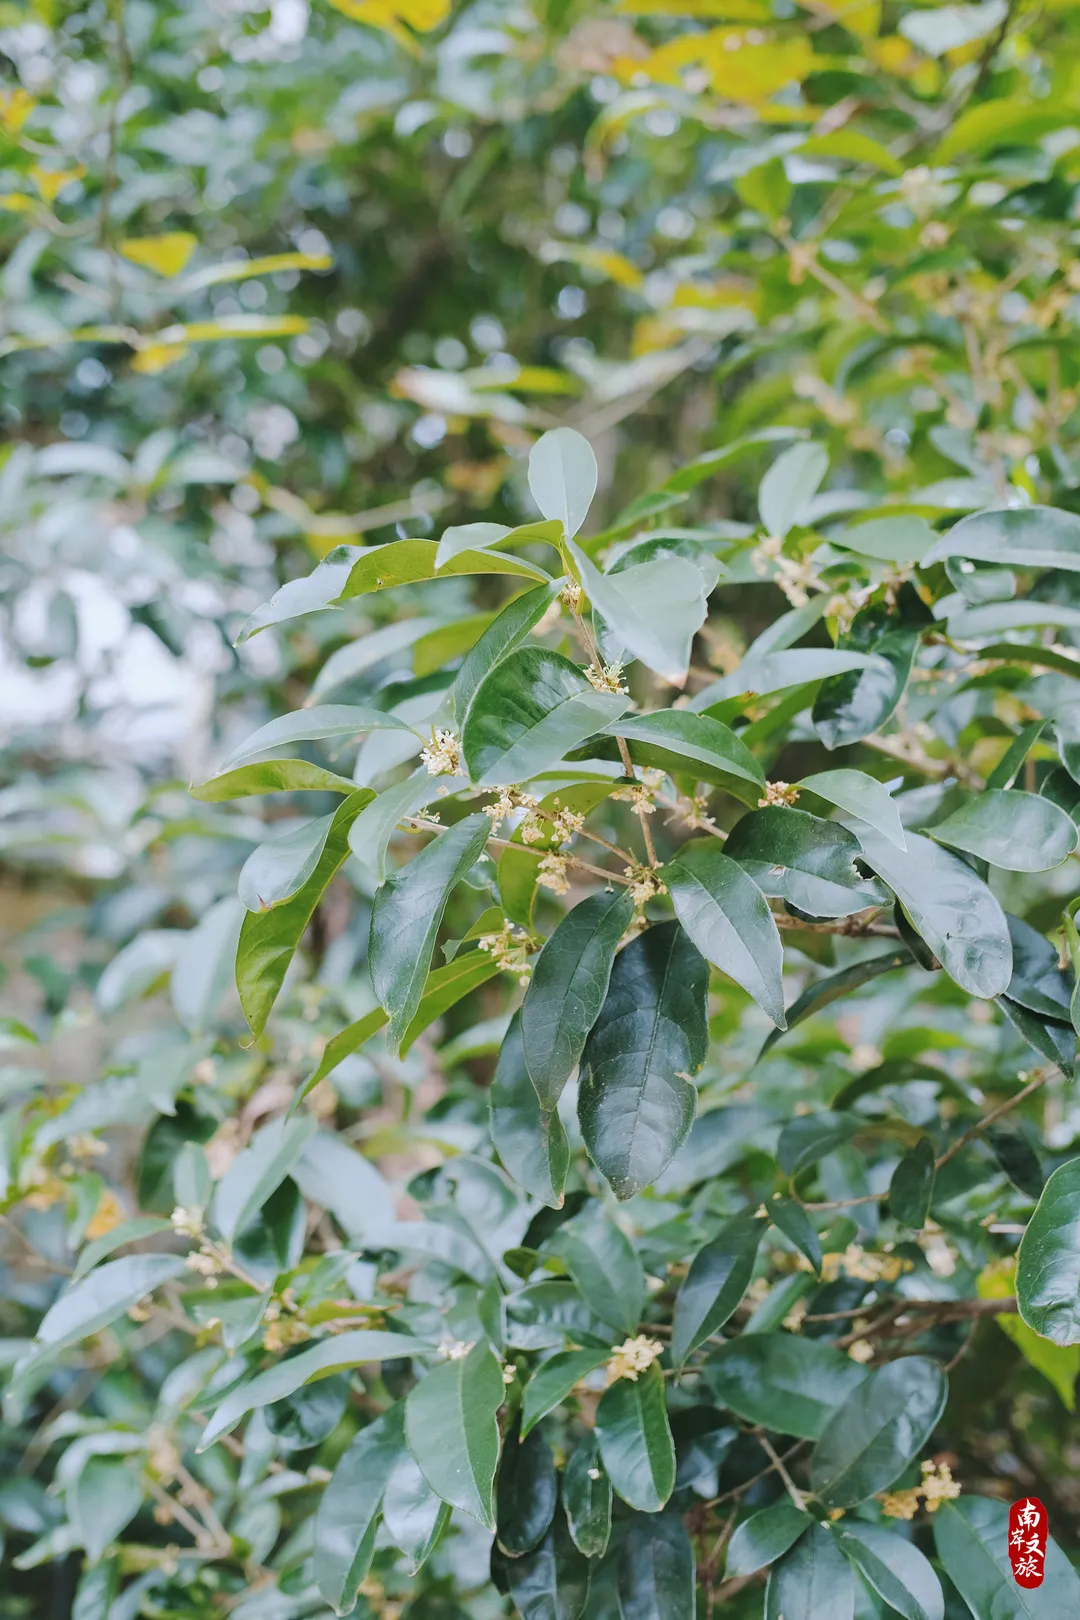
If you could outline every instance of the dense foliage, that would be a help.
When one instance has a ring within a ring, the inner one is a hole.
[[[1080,1613],[1080,1455],[1071,1434],[1080,1351],[1080,1117],[1071,1094],[1080,1016],[1075,878],[1080,810],[1080,286],[1074,256],[1080,163],[1077,19],[1067,3],[912,6],[877,0],[538,0],[535,6],[432,0],[45,0],[0,6],[0,229],[5,448],[0,469],[5,965],[0,1082],[0,1616],[5,1620],[278,1620],[349,1613],[393,1620],[889,1620],[1038,1620]],[[1009,1501],[1042,1499],[1052,1533],[1041,1586],[1017,1586],[1006,1546]]]

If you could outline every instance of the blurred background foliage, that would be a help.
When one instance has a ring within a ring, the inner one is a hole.
[[[315,921],[269,1034],[252,1046],[229,993],[237,871],[282,801],[191,800],[231,745],[268,717],[301,706],[329,652],[356,643],[374,650],[352,664],[333,699],[408,705],[424,718],[444,684],[438,672],[489,616],[499,581],[446,580],[373,597],[234,643],[249,613],[338,544],[437,533],[445,524],[532,517],[525,464],[543,430],[576,426],[594,444],[602,473],[592,530],[627,536],[663,515],[665,523],[755,523],[757,484],[779,445],[806,431],[829,449],[831,469],[811,519],[826,523],[867,504],[941,520],[1032,500],[1080,511],[1080,21],[1068,2],[909,6],[880,0],[41,0],[0,5],[0,880],[5,924],[0,1348],[10,1364],[86,1242],[179,1201],[171,1175],[184,1142],[202,1142],[215,1175],[314,1068],[326,1038],[373,1003],[364,964],[371,876],[351,860]],[[289,1464],[280,1493],[220,1450],[177,1464],[178,1378],[192,1345],[167,1317],[122,1323],[0,1428],[4,1618],[325,1613],[303,1590],[291,1599],[311,1481]],[[732,984],[714,995],[713,1052],[703,1086],[730,1107],[709,1173],[727,1172],[739,1201],[767,1195],[779,1123],[884,1066],[873,1085],[912,1123],[1010,1095],[1034,1060],[1018,1034],[942,979],[898,975],[823,1014],[748,1078],[762,1017]],[[307,1101],[378,1165],[398,1219],[418,1211],[405,1183],[459,1151],[489,1158],[485,1100],[509,995],[497,980],[458,1006],[402,1060],[356,1053]],[[949,1457],[966,1490],[1008,1498],[1034,1489],[1075,1550],[1080,1458],[1071,1412],[1075,1366],[1041,1368],[990,1320],[979,1321],[949,1409]],[[918,1285],[969,1291],[995,1253],[1007,1266],[1033,1178],[1070,1154],[1080,1114],[1062,1081],[1023,1115],[1027,1158],[1011,1183],[987,1146],[975,1174],[959,1161]],[[985,777],[1032,711],[1021,669],[981,695],[976,683],[920,712],[892,744],[898,775]],[[464,1526],[412,1582],[391,1551],[367,1602],[372,1613],[438,1620],[503,1613],[481,1546]],[[120,1430],[141,1437],[139,1493],[117,1564],[82,1567],[78,1481],[119,1466],[85,1438]],[[717,677],[788,607],[806,602],[805,562],[721,587],[702,637]],[[1005,878],[1003,899],[1041,931],[1059,918],[1072,870]],[[358,1251],[377,1195],[308,1171],[335,1222]],[[771,773],[791,780],[829,761],[776,705]],[[844,963],[850,943],[800,934],[790,965],[794,989]],[[1045,638],[1072,656],[1080,607],[1069,575],[1043,576],[1064,612]],[[826,1198],[889,1182],[850,1155],[831,1155]],[[223,1530],[228,1556],[186,1563],[174,1549]],[[728,1590],[725,1613],[758,1614],[760,1587]],[[300,1435],[300,1469],[332,1466],[328,1450]],[[315,1206],[306,1237],[323,1250],[332,1218]],[[961,1349],[968,1324],[939,1328],[941,1355]],[[671,481],[678,468],[705,456],[707,477]]]

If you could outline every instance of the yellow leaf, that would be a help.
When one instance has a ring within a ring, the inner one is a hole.
[[[807,8],[820,17],[836,22],[860,39],[871,39],[876,37],[879,31],[881,14],[881,0],[808,0]]]
[[[34,200],[25,194],[14,192],[0,193],[0,208],[14,212],[32,212],[36,206]]]
[[[993,1319],[1012,1341],[1031,1366],[1050,1382],[1069,1412],[1075,1411],[1075,1382],[1080,1370],[1080,1345],[1060,1346],[1039,1335],[1015,1313],[1001,1313]],[[1016,1259],[1010,1258],[989,1263],[976,1280],[976,1290],[979,1297],[988,1299],[1012,1297],[1015,1292]]]
[[[309,323],[306,318],[294,315],[270,316],[234,315],[215,320],[170,328],[159,336],[169,342],[196,342],[230,338],[246,338],[292,336],[307,332]]]
[[[449,14],[451,0],[328,0],[334,9],[353,20],[390,33],[407,45],[412,45],[401,24],[421,33],[429,32],[443,22]]]
[[[139,373],[153,375],[165,370],[181,358],[187,351],[188,345],[184,343],[158,343],[149,345],[138,350],[131,361],[132,369]]]
[[[150,237],[129,238],[120,242],[119,251],[124,258],[135,264],[152,270],[165,278],[173,278],[184,270],[198,244],[198,240],[193,234],[186,232],[172,232]]]
[[[85,1235],[87,1239],[93,1240],[103,1236],[117,1227],[125,1217],[124,1209],[115,1195],[107,1188],[102,1194],[92,1217],[87,1226]]]
[[[714,90],[729,101],[758,105],[789,84],[801,82],[816,65],[810,39],[800,36],[778,39],[765,37],[758,29],[716,28],[700,34],[685,34],[663,45],[642,61],[626,59],[612,65],[612,73],[629,81],[644,73],[652,82],[681,87],[686,68],[698,66],[704,69]]]
[[[761,0],[621,0],[613,9],[619,15],[666,15],[709,20],[746,21],[771,20],[771,9]]]
[[[22,87],[0,92],[0,126],[8,135],[13,137],[18,134],[37,104],[34,98]]]
[[[572,262],[597,272],[627,289],[636,290],[642,285],[643,277],[641,270],[630,260],[623,255],[614,251],[571,242],[547,241],[541,248],[540,257],[547,263],[562,261]]]
[[[242,280],[289,270],[321,270],[331,268],[334,262],[330,254],[311,254],[297,251],[266,256],[251,260],[233,260],[198,271],[185,280],[182,289],[185,293],[231,281]]]
[[[36,164],[29,170],[41,196],[50,205],[67,184],[82,177],[85,172],[85,166],[80,165],[70,170],[47,170]]]

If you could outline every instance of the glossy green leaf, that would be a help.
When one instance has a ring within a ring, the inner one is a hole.
[[[797,786],[812,792],[880,832],[901,850],[906,850],[906,838],[897,808],[886,788],[872,777],[854,769],[839,769],[820,772],[803,778]]]
[[[557,1353],[537,1366],[526,1384],[522,1407],[522,1437],[526,1437],[538,1421],[563,1402],[583,1378],[607,1361],[610,1353],[606,1350],[576,1349]]]
[[[403,1409],[400,1403],[360,1431],[343,1454],[319,1500],[314,1519],[314,1579],[321,1595],[338,1616],[346,1614],[353,1608],[359,1586],[367,1576],[373,1554],[378,1517],[387,1481],[404,1448]]]
[[[546,582],[548,577],[542,569],[521,559],[511,557],[502,552],[471,549],[459,552],[442,565],[437,566],[438,542],[425,539],[404,539],[365,549],[352,565],[336,600],[345,601],[386,589],[427,580],[475,574],[497,574],[510,575]]]
[[[369,946],[372,980],[378,1000],[389,1016],[387,1044],[396,1053],[418,1009],[428,974],[434,946],[449,894],[477,861],[491,832],[491,820],[481,813],[465,818],[431,840],[406,866],[398,870],[379,890],[372,909]]]
[[[430,1487],[412,1456],[406,1450],[402,1450],[393,1463],[386,1481],[381,1507],[383,1526],[388,1537],[404,1555],[408,1573],[414,1576],[426,1562],[449,1522],[451,1508]]]
[[[530,451],[528,473],[530,491],[544,518],[560,521],[568,538],[574,536],[582,526],[597,487],[598,473],[595,455],[587,439],[572,429],[561,428],[542,434]]]
[[[473,780],[489,785],[506,785],[525,782],[552,765],[623,712],[627,701],[624,697],[594,690],[580,668],[560,654],[532,646],[516,648],[497,663],[479,684],[466,715],[462,735],[463,753]]]
[[[514,1014],[503,1040],[489,1095],[491,1139],[507,1171],[527,1193],[553,1208],[561,1208],[569,1161],[569,1148],[564,1127],[555,1109],[542,1107],[525,1061],[519,1012]]]
[[[544,1247],[562,1260],[590,1309],[603,1320],[629,1335],[637,1332],[645,1300],[645,1278],[641,1263],[624,1232],[593,1202],[559,1227]]]
[[[804,442],[792,446],[781,454],[768,470],[762,480],[758,492],[758,502],[762,524],[770,536],[783,539],[791,528],[809,522],[809,506],[828,471],[829,458],[824,446],[813,442]]]
[[[521,1620],[578,1620],[586,1614],[590,1585],[590,1565],[572,1541],[563,1517],[558,1514],[544,1539],[534,1550],[520,1557],[509,1559],[506,1567],[510,1592]]]
[[[505,1553],[514,1558],[533,1551],[547,1534],[555,1513],[558,1491],[553,1454],[550,1445],[541,1430],[535,1428],[522,1438],[515,1427],[504,1441],[496,1483],[497,1540]]]
[[[820,1242],[816,1229],[801,1204],[794,1199],[775,1193],[767,1203],[768,1217],[796,1246],[809,1261],[815,1272],[820,1274],[822,1257]]]
[[[859,1115],[821,1109],[792,1119],[781,1131],[777,1147],[777,1160],[786,1174],[793,1177],[850,1140],[866,1123]]]
[[[921,1230],[926,1223],[933,1195],[935,1179],[935,1156],[933,1144],[924,1134],[901,1158],[893,1174],[889,1189],[889,1210],[896,1220],[914,1230]]]
[[[808,1514],[801,1511],[785,1496],[770,1506],[754,1513],[737,1527],[728,1545],[726,1563],[727,1578],[751,1575],[775,1562],[809,1529],[814,1522]]]
[[[770,1571],[765,1600],[764,1620],[853,1620],[855,1600],[855,1580],[851,1564],[840,1550],[835,1532],[816,1522]]]
[[[868,1375],[865,1369],[823,1340],[786,1333],[755,1333],[749,1332],[721,1344],[706,1361],[703,1374],[718,1400],[747,1421],[806,1439],[818,1439],[834,1413],[841,1411]]]
[[[124,1245],[164,1231],[172,1231],[171,1222],[156,1216],[138,1216],[122,1221],[108,1232],[86,1244],[80,1253],[72,1274],[72,1283],[78,1282],[103,1260]]]
[[[829,647],[825,648],[802,648],[749,652],[733,672],[696,693],[692,703],[693,709],[698,711],[746,697],[749,701],[791,688],[807,685],[853,671],[878,668],[882,662],[873,654]]]
[[[1043,871],[1062,864],[1076,847],[1080,834],[1071,816],[1047,799],[1025,791],[982,789],[951,815],[927,828],[930,837],[939,842],[971,853],[1003,869],[1025,872]]]
[[[747,990],[781,1029],[786,1027],[782,981],[783,951],[778,929],[761,889],[736,861],[726,854],[718,840],[710,837],[693,840],[682,846],[675,860],[665,868],[664,877],[678,919],[691,940],[705,958]]]
[[[812,720],[819,737],[829,750],[851,745],[880,728],[896,708],[905,689],[919,643],[918,630],[876,607],[857,613],[849,634],[843,638],[844,648],[874,654],[877,662],[863,669],[830,677],[820,688],[813,705]]]
[[[879,561],[902,565],[919,563],[936,538],[935,531],[925,519],[912,515],[878,517],[855,522],[839,533],[829,535],[829,544]]]
[[[608,1387],[597,1406],[595,1430],[603,1464],[615,1492],[625,1503],[643,1513],[658,1513],[673,1492],[676,1469],[675,1451],[665,1405],[665,1384],[659,1365],[654,1362],[634,1380],[622,1377]]]
[[[296,894],[312,874],[318,864],[335,818],[331,814],[304,821],[298,826],[256,847],[242,867],[238,881],[238,897],[248,912],[262,912],[282,903]]]
[[[878,1525],[864,1524],[848,1519],[839,1524],[836,1534],[840,1548],[849,1557],[879,1596],[906,1620],[944,1620],[944,1599],[940,1582],[931,1565],[919,1549],[897,1532]]]
[[[263,1205],[294,1167],[315,1128],[316,1121],[308,1115],[288,1121],[274,1120],[260,1130],[249,1145],[232,1162],[216,1189],[213,1206],[213,1220],[222,1236],[229,1242],[256,1216]]]
[[[400,824],[439,797],[439,789],[444,786],[452,793],[468,785],[464,777],[434,777],[423,767],[400,781],[384,788],[358,815],[350,830],[349,843],[351,852],[367,870],[376,885],[381,885],[386,878],[388,866],[388,846]]]
[[[123,1257],[100,1266],[62,1292],[42,1318],[33,1345],[34,1352],[53,1355],[103,1329],[163,1283],[184,1272],[184,1259],[172,1254],[141,1254]]]
[[[495,618],[465,656],[451,690],[451,703],[459,723],[463,722],[475,694],[482,681],[501,660],[522,645],[558,596],[566,581],[564,576],[548,584],[541,585],[525,592],[507,605]]]
[[[633,1519],[621,1551],[618,1570],[618,1599],[620,1620],[673,1620],[674,1616],[689,1616],[693,1613],[695,1585],[695,1562],[692,1544],[681,1520],[672,1513]]]
[[[586,1042],[580,1065],[578,1115],[586,1148],[619,1199],[627,1199],[656,1180],[681,1146],[693,1121],[697,1096],[691,1081],[704,1063],[708,1042],[706,1007],[708,971],[705,961],[677,922],[654,926],[633,940],[616,958],[605,1002]]]
[[[804,1022],[835,1001],[886,973],[911,965],[912,956],[905,946],[895,951],[869,958],[812,982],[787,1011],[787,1026],[789,1030]],[[769,1034],[762,1048],[761,1056],[782,1037],[783,1031],[777,1030]]]
[[[606,1553],[611,1531],[613,1494],[611,1484],[602,1466],[598,1443],[594,1433],[588,1431],[578,1442],[565,1467],[562,1479],[562,1495],[570,1536],[578,1550],[588,1558],[600,1558]]]
[[[410,730],[408,726],[395,716],[377,709],[345,705],[316,705],[278,718],[262,726],[231,751],[219,768],[219,777],[271,750],[303,740],[331,740],[340,742],[374,730]]]
[[[356,547],[341,545],[333,547],[310,574],[286,582],[246,620],[237,638],[237,645],[242,644],[267,627],[313,612],[328,609],[334,604],[348,578],[351,567],[359,553]]]
[[[477,1343],[459,1360],[447,1360],[434,1366],[409,1394],[406,1405],[406,1432],[409,1448],[431,1486],[443,1500],[476,1518],[488,1529],[495,1530],[493,1487],[499,1452],[499,1433],[496,1414],[506,1395],[499,1363],[484,1343]]]
[[[528,845],[523,843],[519,826],[500,856],[498,875],[499,894],[504,913],[509,920],[531,929],[534,925],[533,911],[537,895],[539,867],[545,853],[561,848],[556,830]],[[540,801],[540,810],[550,816],[561,807],[579,814],[587,815],[607,798],[618,785],[613,779],[595,779],[591,781],[575,783],[547,794]],[[540,816],[541,828],[551,824]]]
[[[1005,992],[1012,974],[1012,950],[1006,918],[995,896],[964,861],[920,834],[907,833],[908,849],[903,853],[874,830],[859,826],[859,839],[867,863],[892,889],[908,917],[949,975],[971,995],[988,999]]]
[[[246,765],[217,776],[204,784],[189,788],[190,795],[199,801],[212,803],[279,792],[317,791],[350,794],[355,791],[355,782],[302,759],[276,759]]]
[[[1080,517],[1069,511],[1042,506],[1030,506],[979,512],[963,519],[937,540],[922,560],[923,568],[953,556],[1025,569],[1044,569],[1080,570]]]
[[[520,1013],[520,1034],[526,1068],[543,1108],[553,1110],[565,1084],[578,1063],[588,1035],[604,1003],[617,948],[633,916],[633,901],[625,889],[597,893],[582,901],[564,917],[545,944],[535,963]]]
[[[677,1364],[683,1364],[691,1352],[717,1332],[737,1309],[751,1280],[758,1247],[766,1224],[755,1215],[743,1214],[725,1223],[716,1237],[698,1251],[680,1288],[674,1311],[671,1345],[672,1357]]]
[[[890,1363],[871,1373],[852,1391],[843,1409],[837,1412],[823,1428],[811,1459],[811,1481],[815,1492],[826,1507],[851,1507],[892,1485],[928,1441],[945,1407],[947,1382],[939,1365],[923,1356],[909,1356]]]
[[[602,574],[579,547],[569,541],[567,547],[587,596],[595,611],[602,616],[607,633],[629,654],[674,686],[685,686],[693,641],[707,614],[706,592],[701,572],[693,562],[677,555],[656,558],[611,574]]]
[[[374,796],[369,789],[357,791],[342,802],[335,815],[316,867],[298,892],[292,898],[268,912],[247,913],[242,924],[236,958],[236,980],[242,1006],[255,1037],[261,1035],[295,952],[322,896],[348,854],[348,832],[353,821]]]
[[[1051,1620],[1076,1612],[1080,1603],[1080,1578],[1053,1536],[1047,1540],[1043,1582],[1038,1588],[1024,1589],[1014,1579],[1008,1548],[1009,1508],[1006,1502],[967,1494],[956,1501],[945,1502],[934,1516],[934,1540],[942,1566],[977,1620],[989,1615],[995,1620]]]
[[[1060,1021],[1068,1021],[1072,986],[1060,967],[1058,951],[1046,937],[1021,919],[1009,914],[1007,918],[1013,953],[1013,972],[1007,991],[1009,999],[1042,1016]]]
[[[450,527],[445,530],[439,540],[435,557],[435,566],[438,570],[458,554],[472,550],[481,551],[505,538],[511,531],[507,526],[495,523],[475,522]]]
[[[627,740],[633,761],[727,786],[732,780],[763,788],[765,778],[761,766],[735,733],[726,725],[708,716],[680,708],[624,717],[607,729]]]
[[[862,878],[853,863],[863,854],[859,842],[843,827],[800,810],[779,806],[773,806],[744,815],[735,825],[725,845],[725,853],[742,866],[766,895],[784,899],[813,917],[841,917],[885,902],[885,893],[878,885]]]
[[[1072,1159],[1055,1170],[1046,1183],[1036,1209],[1027,1224],[1019,1249],[1016,1284],[1020,1315],[1027,1325],[1056,1345],[1080,1344],[1080,1159]]]
[[[67,1493],[69,1515],[91,1561],[96,1562],[128,1525],[142,1505],[143,1489],[139,1473],[127,1458],[107,1456],[91,1456],[83,1467],[74,1485]]]

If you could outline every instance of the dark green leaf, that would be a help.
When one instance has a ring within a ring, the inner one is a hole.
[[[553,1454],[550,1445],[541,1431],[535,1428],[522,1439],[515,1426],[504,1442],[498,1471],[496,1491],[497,1538],[502,1550],[514,1559],[534,1550],[547,1533],[554,1516],[558,1494]]]
[[[947,1383],[939,1365],[924,1356],[913,1356],[894,1361],[871,1373],[853,1390],[843,1409],[830,1418],[820,1436],[811,1459],[811,1480],[815,1492],[826,1507],[850,1507],[889,1487],[927,1443],[943,1410],[947,1396]]]
[[[665,868],[664,878],[678,918],[693,943],[706,958],[747,990],[781,1029],[785,1027],[782,980],[783,952],[778,930],[762,891],[737,862],[726,855],[715,838],[700,838],[685,844],[674,861]]]
[[[691,1352],[720,1329],[739,1305],[751,1280],[758,1246],[766,1227],[764,1222],[754,1215],[742,1214],[727,1222],[713,1240],[698,1251],[680,1288],[674,1311],[671,1350],[676,1364],[683,1364]]]
[[[708,1044],[706,1005],[708,970],[705,961],[676,921],[650,928],[631,942],[616,959],[606,999],[581,1055],[578,1113],[586,1148],[619,1199],[627,1199],[656,1180],[684,1141],[694,1117],[697,1096],[691,1081],[703,1064]]]
[[[781,1132],[777,1148],[777,1159],[784,1172],[790,1176],[795,1176],[846,1142],[868,1123],[859,1116],[848,1113],[838,1113],[824,1109],[794,1118]]]
[[[637,763],[691,776],[699,780],[718,783],[734,791],[732,784],[746,784],[752,789],[763,787],[765,778],[761,766],[738,736],[725,724],[704,714],[669,709],[625,717],[607,728],[627,740],[632,759]],[[750,802],[756,803],[759,793],[751,792]]]
[[[740,863],[766,895],[781,898],[812,917],[841,917],[885,902],[886,896],[877,884],[861,878],[853,862],[863,854],[859,842],[845,828],[797,809],[773,806],[744,815],[735,825],[725,845],[725,854]]]
[[[935,1177],[935,1153],[931,1139],[923,1134],[901,1159],[892,1176],[889,1189],[889,1210],[896,1220],[914,1230],[921,1230],[925,1224],[933,1196]]]
[[[285,833],[257,846],[242,867],[238,880],[238,897],[248,912],[260,912],[281,904],[297,892],[311,875],[318,863],[334,819],[331,815],[309,819]]]
[[[260,1130],[249,1145],[233,1161],[217,1186],[213,1203],[213,1219],[222,1236],[230,1242],[254,1217],[295,1166],[317,1123],[311,1116],[301,1116],[290,1121],[274,1120]]]
[[[578,1443],[565,1467],[562,1483],[562,1494],[570,1535],[580,1552],[588,1558],[601,1558],[607,1549],[612,1523],[612,1486],[601,1464],[598,1442],[594,1433],[588,1431]]]
[[[734,671],[697,692],[692,701],[693,710],[710,713],[737,700],[741,709],[744,700],[753,700],[795,687],[803,687],[853,671],[888,667],[874,654],[826,647],[822,648],[773,648],[749,651]]]
[[[525,592],[507,605],[495,618],[464,658],[451,690],[451,700],[459,725],[463,722],[473,698],[482,681],[497,664],[522,644],[558,595],[566,582],[565,576],[549,584],[541,585]]]
[[[1006,993],[1009,1000],[1043,1017],[1062,1022],[1069,1021],[1072,989],[1069,979],[1061,970],[1058,952],[1046,937],[1020,919],[1007,914],[1013,957],[1013,971]]]
[[[576,1349],[558,1353],[541,1363],[532,1374],[525,1388],[522,1410],[522,1437],[527,1436],[537,1422],[566,1399],[581,1379],[609,1360],[609,1350]]]
[[[839,1549],[835,1532],[816,1522],[770,1571],[765,1600],[765,1620],[854,1620],[855,1580],[851,1565]]]
[[[1073,1077],[1077,1051],[1076,1032],[1071,1023],[1049,1019],[1033,1012],[1005,996],[997,997],[997,1003],[1017,1031],[1032,1048],[1051,1063],[1057,1065],[1068,1079]]]
[[[790,1239],[809,1261],[815,1272],[821,1273],[822,1253],[818,1234],[802,1205],[795,1200],[776,1193],[768,1202],[767,1206],[769,1219]]]
[[[927,830],[935,841],[969,852],[1003,869],[1026,872],[1043,871],[1061,864],[1075,848],[1080,835],[1071,817],[1051,801],[1034,794],[1013,790],[1003,791],[984,788],[953,813]]]
[[[1032,747],[1039,739],[1049,722],[1043,718],[1025,726],[1013,741],[988,777],[986,783],[987,789],[1006,789],[1011,788]]]
[[[386,1482],[382,1503],[382,1518],[386,1533],[397,1548],[404,1553],[409,1574],[414,1576],[427,1560],[449,1522],[450,1508],[430,1487],[412,1456],[404,1448],[393,1464]]]
[[[1012,974],[1012,949],[1005,915],[992,892],[964,861],[920,834],[907,833],[908,849],[903,853],[871,829],[860,827],[859,836],[867,864],[890,886],[916,929],[952,978],[971,995],[989,999],[1005,991]]]
[[[1034,1148],[1022,1132],[1002,1126],[991,1126],[984,1129],[983,1134],[1001,1168],[1017,1188],[1027,1196],[1036,1200],[1040,1198],[1047,1178]]]
[[[820,688],[811,711],[814,727],[828,749],[848,746],[879,729],[896,708],[905,689],[919,643],[918,629],[874,606],[857,613],[849,634],[842,639],[844,648],[875,654],[878,662],[863,669],[831,677]]]
[[[848,1519],[837,1528],[837,1538],[841,1548],[885,1602],[906,1620],[944,1620],[944,1600],[939,1579],[926,1557],[897,1531]]]
[[[889,953],[866,959],[811,983],[787,1011],[787,1026],[789,1030],[808,1019],[834,1001],[843,997],[885,973],[911,965],[911,954],[905,947]],[[785,1032],[777,1029],[769,1035],[762,1048],[760,1056],[764,1055]]]
[[[695,1566],[693,1547],[681,1520],[673,1514],[633,1519],[622,1547],[618,1570],[618,1596],[620,1620],[675,1620],[675,1616],[689,1618],[694,1611]]]
[[[345,1451],[321,1497],[314,1519],[314,1576],[319,1592],[337,1615],[347,1614],[353,1606],[359,1585],[366,1578],[372,1558],[377,1521],[387,1480],[404,1447],[403,1408],[399,1403],[360,1432]]]
[[[473,780],[492,786],[525,782],[552,765],[624,711],[626,698],[594,689],[578,666],[558,653],[530,645],[510,652],[480,682],[466,715],[462,736],[463,753]]]
[[[533,1551],[519,1558],[507,1559],[506,1570],[510,1592],[522,1620],[577,1620],[586,1612],[590,1583],[590,1565],[574,1544],[562,1516],[558,1514],[542,1543]]]
[[[353,820],[375,796],[368,788],[353,793],[339,805],[315,869],[296,895],[271,911],[246,914],[241,928],[236,963],[236,980],[242,1006],[254,1035],[261,1035],[297,948],[324,893],[349,853],[348,833]]]
[[[645,1301],[645,1278],[641,1263],[625,1235],[594,1202],[557,1229],[545,1245],[545,1249],[562,1260],[590,1309],[602,1319],[629,1334],[636,1332]]]
[[[615,1491],[626,1503],[644,1513],[657,1513],[665,1505],[674,1487],[677,1460],[666,1411],[664,1379],[659,1365],[654,1362],[634,1380],[624,1377],[611,1384],[602,1397],[596,1412],[596,1434],[603,1464]]]
[[[543,1108],[553,1110],[568,1079],[580,1060],[587,1036],[596,1021],[607,994],[615,952],[633,916],[633,902],[626,889],[590,895],[564,917],[539,953],[520,1012],[520,1034],[526,1068]]]
[[[792,1333],[745,1333],[719,1346],[706,1361],[703,1374],[718,1400],[747,1421],[806,1439],[817,1439],[834,1413],[842,1409],[867,1377],[866,1370],[823,1341]]]
[[[817,773],[803,778],[797,786],[814,793],[879,831],[901,850],[906,849],[906,839],[898,810],[887,789],[879,782],[860,771],[849,769],[837,769]]]
[[[952,556],[1028,569],[1048,568],[1080,571],[1080,520],[1075,513],[1043,506],[1031,506],[979,512],[963,519],[937,540],[922,560],[923,568]]]
[[[784,1496],[769,1507],[759,1510],[737,1527],[728,1546],[726,1568],[728,1578],[751,1575],[775,1562],[799,1539],[814,1522],[808,1514],[797,1509],[788,1497]]]
[[[564,1128],[556,1110],[541,1107],[534,1085],[525,1064],[519,1014],[515,1012],[503,1040],[490,1091],[490,1125],[492,1141],[507,1171],[524,1190],[552,1208],[561,1208],[569,1160],[569,1148]]]
[[[491,832],[491,820],[481,813],[467,817],[436,837],[385,883],[376,896],[371,915],[369,950],[372,980],[378,1000],[389,1015],[387,1046],[396,1053],[420,1005],[442,916],[451,891],[477,861]]]
[[[1036,1209],[1028,1222],[1019,1247],[1016,1284],[1020,1315],[1025,1323],[1045,1338],[1061,1346],[1080,1343],[1080,1159],[1073,1159],[1056,1169],[1047,1181]]]
[[[484,1343],[477,1343],[462,1359],[444,1361],[432,1368],[407,1396],[405,1425],[409,1448],[432,1488],[446,1501],[494,1530],[493,1484],[499,1453],[499,1433],[496,1414],[506,1395],[499,1363]]]
[[[336,1428],[342,1417],[348,1397],[349,1383],[347,1375],[340,1374],[321,1379],[302,1387],[284,1400],[266,1406],[264,1416],[267,1427],[277,1440],[281,1451],[303,1450],[322,1443]]]
[[[1005,1502],[967,1495],[959,1500],[945,1502],[934,1516],[934,1537],[938,1555],[947,1574],[962,1596],[976,1620],[1051,1620],[1080,1612],[1080,1578],[1056,1541],[1048,1537],[1042,1586],[1028,1590],[1016,1585],[1008,1552],[1009,1507]]]

